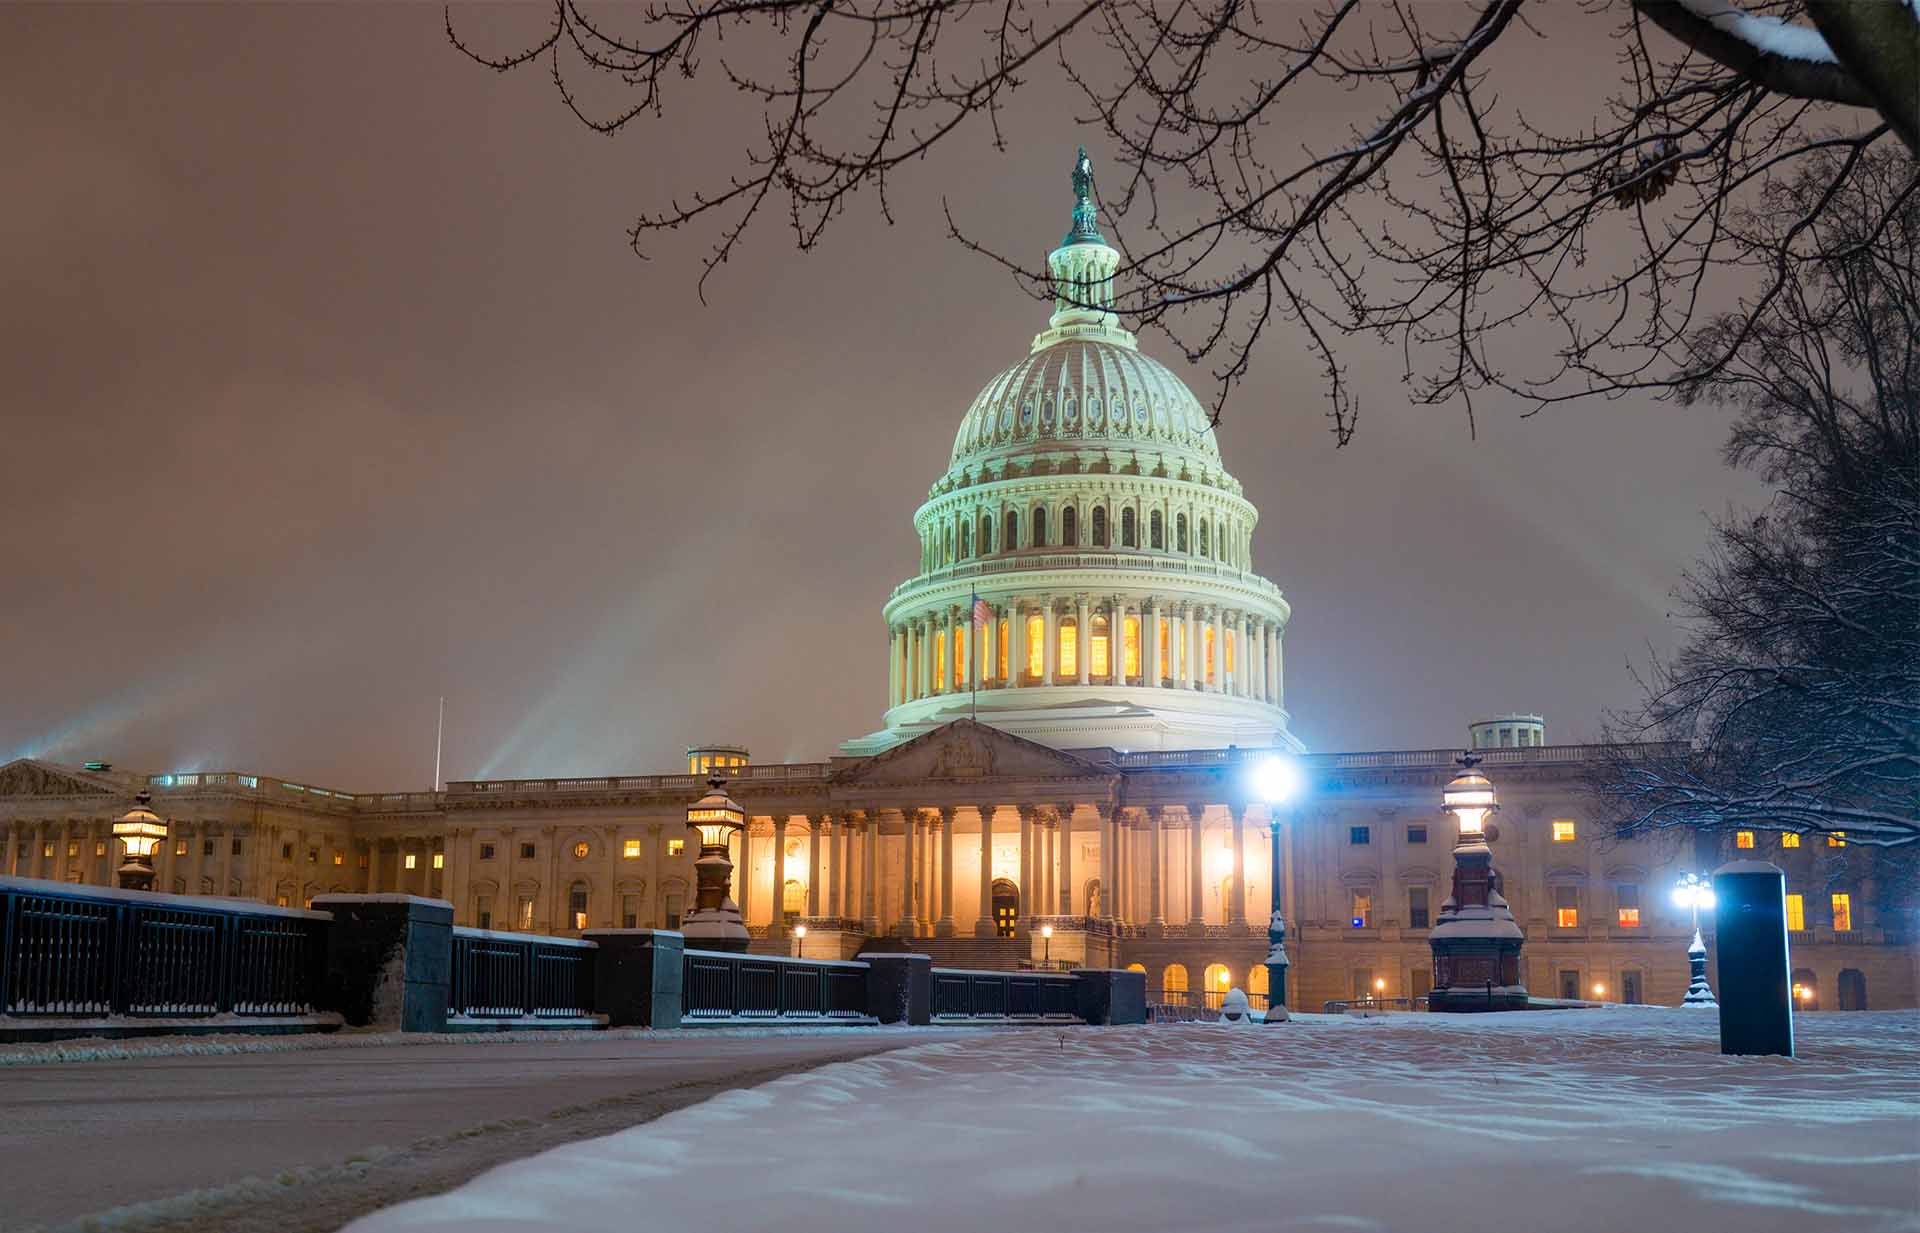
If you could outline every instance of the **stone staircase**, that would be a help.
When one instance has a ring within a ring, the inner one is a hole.
[[[1031,953],[1030,943],[1024,938],[943,938],[921,937],[906,939],[907,945],[917,952],[930,955],[935,967],[994,971],[1018,969]]]

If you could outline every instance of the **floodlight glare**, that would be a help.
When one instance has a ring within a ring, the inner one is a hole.
[[[1253,773],[1253,784],[1260,797],[1270,805],[1283,803],[1293,797],[1300,789],[1300,774],[1297,765],[1290,759],[1275,755],[1267,757],[1256,766]]]

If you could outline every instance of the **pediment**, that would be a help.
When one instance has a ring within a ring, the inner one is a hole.
[[[1114,772],[1084,759],[968,719],[958,719],[840,771],[834,776],[835,787],[866,788],[922,785],[932,783],[952,784],[1009,779],[1105,779]]]
[[[119,794],[114,788],[55,766],[27,758],[21,758],[0,766],[0,797],[64,797],[111,796]]]

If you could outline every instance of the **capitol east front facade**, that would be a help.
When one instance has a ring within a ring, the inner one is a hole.
[[[108,828],[142,787],[171,829],[157,856],[157,890],[301,904],[324,892],[405,892],[450,900],[459,926],[566,935],[602,928],[676,928],[693,903],[695,844],[683,818],[717,765],[750,821],[734,850],[734,891],[757,950],[849,957],[878,937],[905,940],[947,966],[1006,969],[1035,961],[1144,969],[1150,996],[1265,990],[1268,914],[1286,918],[1295,1007],[1354,997],[1418,998],[1431,986],[1430,928],[1448,892],[1453,834],[1437,806],[1457,749],[1307,754],[1290,731],[1283,677],[1289,601],[1251,566],[1258,514],[1228,469],[1205,410],[1176,374],[1144,353],[1110,310],[1118,255],[1099,234],[1082,157],[1070,230],[1048,260],[1057,290],[1052,314],[1024,357],[988,382],[962,415],[947,464],[914,517],[920,560],[882,605],[888,692],[880,727],[820,763],[756,764],[746,751],[703,745],[674,773],[450,782],[442,792],[350,793],[249,771],[143,773],[21,759],[0,767],[0,874],[111,886],[118,859]],[[1687,984],[1688,917],[1667,896],[1678,875],[1747,848],[1786,869],[1794,978],[1807,1008],[1914,1006],[1916,948],[1879,915],[1870,878],[1848,878],[1848,855],[1771,834],[1608,841],[1590,819],[1581,773],[1597,749],[1549,744],[1541,717],[1513,714],[1469,727],[1503,802],[1495,855],[1515,917],[1526,930],[1524,981],[1536,995],[1678,1004]],[[1277,812],[1258,797],[1253,770],[1276,752],[1296,759],[1307,789]]]

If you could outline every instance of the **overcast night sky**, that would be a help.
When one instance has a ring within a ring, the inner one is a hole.
[[[689,740],[740,740],[761,760],[816,758],[879,726],[887,681],[882,600],[918,563],[910,515],[944,467],[960,417],[982,384],[1023,355],[1046,315],[1004,272],[946,239],[940,200],[984,238],[1039,265],[1066,225],[1073,146],[1100,138],[1046,74],[1015,97],[1010,152],[967,134],[896,183],[897,225],[858,205],[807,255],[769,226],[695,298],[706,233],[681,233],[638,260],[623,235],[634,214],[730,168],[751,133],[725,106],[605,139],[565,112],[542,71],[495,76],[448,47],[439,7],[10,6],[0,11],[0,287],[0,540],[8,562],[0,622],[0,757],[103,758],[141,770],[254,769],[357,791],[426,787],[432,773],[436,697],[447,697],[447,777],[672,770]],[[1365,401],[1359,437],[1338,451],[1326,430],[1317,365],[1281,328],[1219,430],[1225,461],[1261,512],[1254,561],[1294,605],[1285,666],[1294,729],[1313,750],[1459,745],[1468,719],[1512,709],[1544,712],[1553,741],[1583,740],[1632,690],[1628,661],[1672,645],[1668,590],[1705,541],[1706,517],[1761,491],[1720,463],[1721,413],[1628,402],[1581,405],[1522,420],[1513,406],[1485,410],[1476,441],[1457,411],[1409,407],[1392,354],[1353,367]],[[1543,101],[1612,61],[1549,40],[1538,56]],[[1152,333],[1142,343],[1208,397],[1209,380]],[[1357,118],[1334,109],[1293,114],[1304,141]]]

